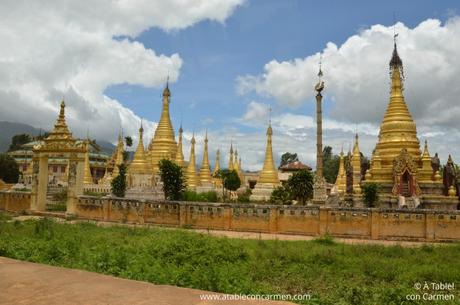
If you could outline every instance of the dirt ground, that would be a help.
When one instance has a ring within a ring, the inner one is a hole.
[[[45,305],[133,305],[145,305],[149,304],[160,305],[182,305],[195,304],[204,305],[257,304],[274,305],[293,304],[288,302],[260,301],[202,300],[203,295],[224,295],[199,290],[163,285],[158,285],[137,281],[118,278],[85,271],[50,266],[21,261],[0,257],[0,304]]]

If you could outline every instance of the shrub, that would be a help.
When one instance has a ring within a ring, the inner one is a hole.
[[[246,188],[245,192],[240,194],[238,194],[238,199],[236,200],[240,203],[249,203],[250,201],[250,197],[252,193],[251,189],[250,188]]]
[[[378,200],[378,184],[374,183],[365,183],[363,187],[363,198],[364,202],[367,207],[374,207],[376,203]]]
[[[119,170],[119,175],[112,180],[111,182],[111,186],[112,192],[115,196],[120,197],[124,197],[125,195],[126,190],[127,186],[126,181],[126,165],[122,164],[118,166]]]
[[[181,199],[182,201],[207,202],[218,202],[218,197],[216,192],[214,191],[199,193],[189,190],[185,190],[187,191],[182,192],[182,196]]]
[[[163,190],[165,198],[171,200],[180,200],[185,189],[185,181],[182,169],[180,166],[167,159],[162,159],[159,163],[159,167],[161,179],[163,182]]]
[[[273,190],[270,199],[270,203],[287,205],[292,204],[291,195],[288,189],[287,189],[283,186],[279,186]]]
[[[307,200],[313,198],[313,176],[311,172],[307,170],[301,170],[296,172],[288,179],[286,188],[287,188],[291,196],[291,198],[297,200],[301,204],[305,204]]]

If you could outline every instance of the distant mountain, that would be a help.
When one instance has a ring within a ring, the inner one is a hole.
[[[24,133],[33,136],[37,136],[41,133],[44,133],[44,131],[39,131],[41,130],[27,124],[8,122],[4,121],[0,121],[0,152],[4,152],[8,150],[9,145],[10,147],[12,137],[15,135]]]
[[[17,123],[2,121],[0,121],[0,152],[6,152],[10,146],[12,137],[15,135],[24,133],[33,136],[38,136],[41,132],[42,134],[46,131],[41,130],[29,125],[21,123]],[[104,153],[111,155],[115,149],[115,145],[107,141],[101,140],[96,140],[96,142]]]

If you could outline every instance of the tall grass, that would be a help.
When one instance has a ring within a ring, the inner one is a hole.
[[[159,284],[166,284],[229,293],[256,294],[272,294],[276,293],[293,294],[310,292],[313,299],[302,304],[425,304],[421,301],[413,302],[406,300],[406,294],[419,293],[411,287],[417,282],[455,282],[457,288],[460,283],[460,244],[406,248],[395,246],[388,247],[376,245],[348,245],[337,243],[328,237],[312,241],[244,240],[215,237],[184,230],[128,228],[124,227],[102,228],[90,223],[74,224],[61,224],[48,219],[11,222],[0,216],[0,255],[17,259],[59,266],[81,269]],[[460,298],[460,289],[455,288],[456,300]],[[439,304],[457,304],[444,301]],[[437,304],[433,301],[426,304]]]

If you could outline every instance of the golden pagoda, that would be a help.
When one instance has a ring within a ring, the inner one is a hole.
[[[228,169],[231,171],[234,170],[234,157],[233,144],[231,141],[230,152],[228,165]]]
[[[93,184],[93,179],[91,175],[90,163],[89,158],[90,145],[89,144],[89,140],[88,138],[85,142],[85,148],[86,150],[85,155],[84,174],[83,183],[86,184]]]
[[[352,185],[353,189],[353,193],[358,195],[362,193],[361,184],[362,177],[361,176],[361,153],[359,149],[359,145],[358,134],[356,134],[355,137],[355,141],[352,154],[351,156],[352,178],[353,180]]]
[[[222,182],[220,178],[216,178],[217,175],[220,170],[220,151],[219,148],[216,152],[216,157],[214,169],[212,174],[214,185],[220,187],[218,186],[222,186]]]
[[[151,162],[152,168],[154,173],[157,173],[159,169],[159,161],[162,159],[175,160],[177,152],[177,144],[175,140],[175,135],[173,127],[171,121],[169,112],[170,96],[169,83],[167,82],[166,86],[163,92],[163,103],[161,117],[156,129],[152,140],[148,148],[148,154]]]
[[[48,150],[53,148],[58,150],[62,149],[71,148],[75,146],[76,141],[73,137],[66,123],[65,116],[65,103],[62,99],[60,107],[60,112],[57,120],[52,131],[50,133],[47,138],[43,139]]]
[[[152,169],[147,159],[144,148],[143,138],[143,134],[144,130],[142,124],[142,122],[139,131],[139,142],[132,161],[129,166],[128,173],[132,175],[137,174],[152,174]]]
[[[389,103],[380,127],[378,141],[371,158],[370,167],[366,173],[364,183],[369,182],[378,183],[380,191],[385,199],[380,200],[391,207],[399,196],[407,197],[405,200],[421,202],[424,208],[436,208],[440,205],[450,208],[455,207],[458,202],[451,198],[444,196],[445,188],[440,178],[440,174],[433,169],[427,141],[422,154],[417,136],[416,125],[407,107],[403,93],[403,65],[397,50],[397,46],[395,41],[392,57],[390,61],[391,90]]]
[[[338,174],[336,179],[335,186],[339,195],[344,195],[346,192],[346,175],[344,159],[343,147],[339,156],[339,167]]]
[[[238,153],[236,149],[235,148],[234,159],[234,169],[237,173],[240,178],[242,184],[243,186],[244,179],[241,169],[240,164],[241,166],[241,159],[238,159]]]
[[[194,134],[191,140],[191,145],[189,162],[187,167],[185,175],[187,188],[194,189],[199,185],[199,179],[197,176],[196,170],[195,149],[195,139]]]
[[[208,155],[208,143],[207,130],[206,133],[204,143],[204,149],[202,162],[200,170],[200,182],[202,186],[211,186],[212,184],[212,179],[209,162]]]
[[[259,177],[251,196],[250,199],[256,201],[268,201],[274,188],[280,185],[278,174],[273,157],[272,144],[272,139],[273,131],[270,122],[267,131],[267,142],[266,147],[265,158],[263,168],[261,172],[259,173]]]
[[[182,124],[179,129],[179,135],[178,142],[177,151],[175,159],[176,164],[180,166],[180,167],[184,167],[184,158],[182,145],[183,133]]]
[[[122,134],[120,132],[118,139],[118,141],[115,153],[115,159],[114,166],[112,174],[112,178],[114,178],[119,175],[119,165],[123,164],[124,160],[123,159],[124,146]]]

